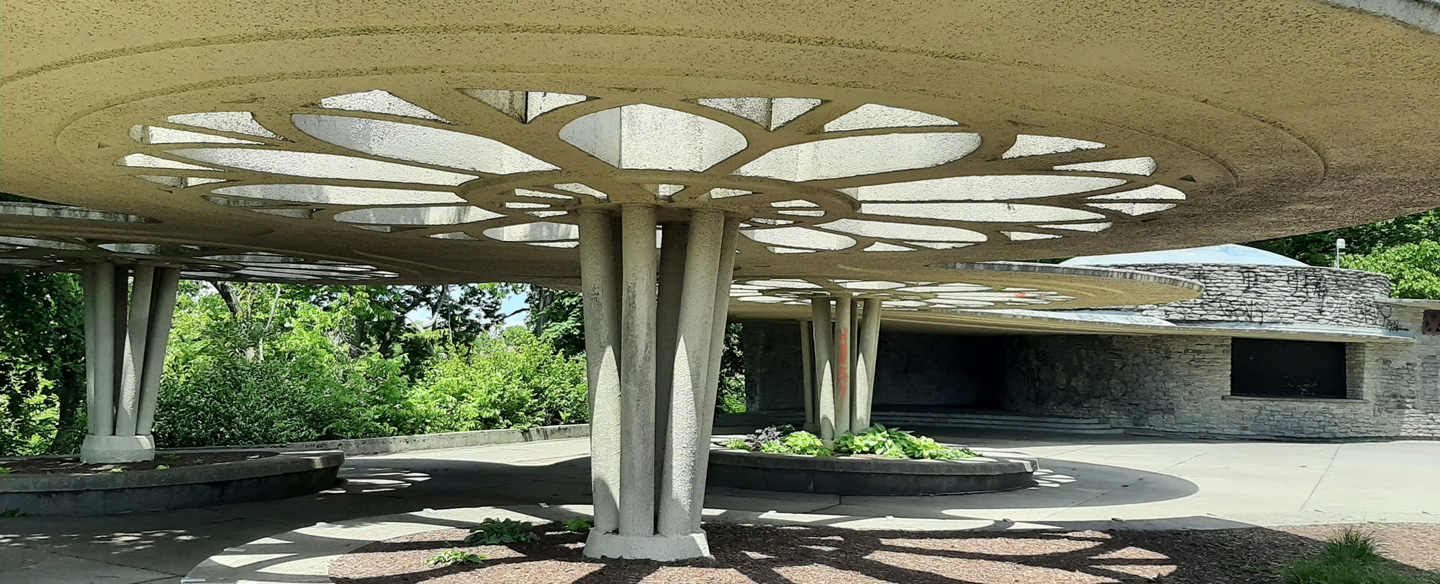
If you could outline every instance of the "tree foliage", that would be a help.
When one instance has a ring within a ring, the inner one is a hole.
[[[77,279],[69,274],[31,273],[0,273],[0,390],[0,409],[4,416],[0,421],[0,455],[26,455],[70,452],[77,449],[85,433],[84,399],[85,385],[83,299]]]
[[[1341,261],[1342,267],[1387,274],[1392,280],[1392,296],[1398,298],[1425,299],[1440,300],[1440,240],[1400,245],[1363,256],[1342,256]]]
[[[1344,238],[1347,246],[1342,255],[1370,255],[1394,247],[1425,242],[1440,242],[1440,208],[1430,211],[1371,224],[1249,243],[1248,245],[1293,258],[1311,265],[1330,266],[1334,264],[1336,239]]]

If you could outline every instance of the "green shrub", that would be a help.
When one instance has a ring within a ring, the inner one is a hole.
[[[747,451],[753,451],[752,447],[743,439],[734,439],[724,443],[724,447],[728,449]]]
[[[575,533],[588,533],[592,528],[592,523],[590,519],[582,517],[579,518],[563,521],[562,524],[567,531]]]
[[[781,443],[789,454],[823,457],[830,457],[834,455],[830,449],[826,448],[820,438],[808,432],[802,431],[797,431],[786,436]]]
[[[478,526],[471,528],[471,534],[465,538],[464,543],[473,545],[477,544],[494,545],[518,543],[530,543],[539,541],[539,537],[533,530],[533,525],[524,521],[509,519],[497,520],[492,518],[483,520]]]
[[[944,446],[927,437],[916,437],[907,431],[887,428],[880,424],[876,424],[857,434],[846,433],[835,441],[835,451],[847,454],[867,454],[895,458],[951,460],[977,457],[975,453],[967,448],[956,449]]]
[[[424,378],[418,381],[407,399],[409,408],[415,411],[424,432],[446,432],[504,428],[527,428],[546,425],[580,423],[588,420],[585,362],[583,357],[567,358],[523,328],[515,327],[506,331],[502,337],[481,339],[472,347],[451,347],[431,364]]]
[[[1321,555],[1321,561],[1329,563],[1347,563],[1370,564],[1381,562],[1385,559],[1379,553],[1373,536],[1354,527],[1346,527],[1340,535],[1327,541]]]
[[[486,556],[465,552],[461,550],[447,550],[431,557],[426,560],[426,565],[432,567],[446,567],[457,565],[473,564],[478,565],[483,564],[484,560],[488,559]]]

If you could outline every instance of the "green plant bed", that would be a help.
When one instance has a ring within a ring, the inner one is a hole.
[[[789,425],[765,427],[744,438],[729,441],[724,444],[727,449],[768,453],[824,457],[859,455],[870,455],[888,458],[905,459],[951,460],[974,458],[980,456],[967,448],[955,448],[940,444],[928,437],[914,435],[908,431],[876,424],[858,433],[846,433],[835,440],[833,449],[827,448],[819,437]]]

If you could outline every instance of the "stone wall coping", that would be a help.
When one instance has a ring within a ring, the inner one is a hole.
[[[1222,400],[1245,401],[1268,402],[1287,402],[1310,403],[1341,404],[1363,405],[1372,403],[1367,399],[1335,398],[1280,397],[1225,395],[1221,397]]]
[[[370,438],[342,439],[271,445],[209,447],[196,450],[271,449],[323,449],[340,450],[348,456],[356,456],[504,444],[557,439],[584,438],[590,435],[590,424],[571,424],[538,427],[520,430],[514,429],[500,429]]]
[[[1420,299],[1410,299],[1383,297],[1379,297],[1374,300],[1378,303],[1414,308],[1427,309],[1440,309],[1440,300]]]
[[[155,470],[143,470],[118,473],[7,475],[0,479],[0,493],[59,492],[142,488],[231,481],[308,471],[328,467],[337,467],[344,463],[345,454],[337,450],[298,450],[278,452],[275,456],[256,459]],[[176,454],[213,451],[209,449],[165,450],[161,452]],[[256,449],[235,449],[240,451],[271,452],[275,450],[260,448]]]
[[[918,460],[877,458],[854,456],[832,457],[820,457],[784,454],[773,454],[725,449],[716,449],[711,451],[711,461],[720,464],[758,468],[790,469],[854,473],[926,475],[994,475],[1024,472],[1034,472],[1038,467],[1037,459],[1009,453],[981,452],[979,458],[952,460]]]

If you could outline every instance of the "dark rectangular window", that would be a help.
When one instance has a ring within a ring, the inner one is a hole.
[[[1422,334],[1429,335],[1440,335],[1440,310],[1427,310],[1423,312],[1422,330]]]
[[[1234,338],[1232,342],[1231,395],[1240,396],[1312,398],[1347,398],[1346,381],[1345,345],[1340,343]]]

